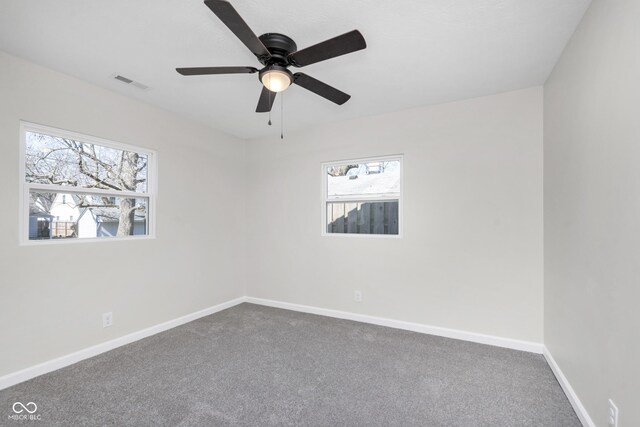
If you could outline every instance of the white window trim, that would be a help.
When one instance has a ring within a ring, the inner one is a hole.
[[[322,204],[321,215],[321,236],[360,238],[386,238],[395,239],[402,238],[404,229],[403,204],[404,180],[404,171],[403,154],[397,154],[393,155],[389,155],[368,157],[352,159],[331,161],[326,161],[321,164],[321,200]],[[364,201],[387,201],[390,200],[398,200],[398,235],[382,234],[330,233],[327,232],[326,218],[327,216],[327,203],[334,201],[351,201],[355,202]],[[378,161],[393,161],[399,161],[400,165],[400,192],[392,194],[382,194],[360,195],[356,197],[348,196],[328,196],[328,189],[327,168],[330,166],[338,166],[359,163],[366,163]]]
[[[56,128],[20,120],[19,198],[19,242],[20,246],[39,245],[74,244],[81,243],[123,241],[155,239],[156,233],[157,167],[157,153],[153,150],[137,146],[122,143],[76,132]],[[147,193],[123,191],[112,191],[100,189],[75,187],[68,187],[52,184],[27,183],[25,179],[26,145],[26,132],[34,132],[122,150],[136,152],[147,156]],[[147,235],[114,237],[37,240],[29,240],[29,223],[28,219],[29,205],[29,194],[30,190],[38,190],[69,193],[96,194],[105,194],[110,196],[143,198],[148,199]]]

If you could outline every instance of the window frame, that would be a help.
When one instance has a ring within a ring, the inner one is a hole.
[[[122,143],[81,133],[33,123],[21,120],[20,124],[19,177],[19,245],[23,246],[36,245],[47,245],[104,242],[142,240],[155,239],[156,235],[157,166],[157,152],[147,148]],[[26,172],[26,132],[40,133],[56,137],[65,138],[96,145],[143,154],[147,156],[147,191],[144,193],[128,191],[115,191],[93,188],[74,187],[51,184],[29,183],[25,180]],[[45,239],[29,240],[29,195],[32,190],[55,192],[54,193],[104,195],[111,197],[120,197],[143,198],[148,199],[147,210],[147,234],[116,237],[77,238],[57,239]]]
[[[359,237],[372,238],[402,238],[404,229],[403,208],[404,176],[404,154],[395,154],[393,155],[387,155],[328,161],[321,163],[321,236]],[[378,194],[350,196],[337,196],[329,197],[328,192],[328,187],[327,168],[331,166],[339,166],[352,164],[376,162],[377,161],[399,161],[400,169],[400,191],[392,195]],[[371,234],[349,233],[331,233],[327,232],[327,203],[339,201],[350,202],[382,202],[398,200],[398,234]]]

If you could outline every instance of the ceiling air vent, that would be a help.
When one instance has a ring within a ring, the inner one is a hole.
[[[144,90],[148,89],[149,87],[141,83],[128,78],[121,75],[114,75],[113,78],[121,82],[135,87]]]

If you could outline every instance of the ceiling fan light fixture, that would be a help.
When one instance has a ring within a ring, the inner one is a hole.
[[[283,67],[274,65],[265,68],[260,72],[259,77],[262,84],[270,91],[275,93],[284,91],[290,86],[293,81],[293,77],[290,71]]]

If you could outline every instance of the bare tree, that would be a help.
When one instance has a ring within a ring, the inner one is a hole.
[[[134,192],[140,186],[146,185],[147,158],[136,153],[76,141],[64,138],[38,134],[30,134],[30,139],[27,143],[26,162],[26,177],[29,182],[53,184],[71,187],[94,188],[114,191],[114,195],[121,191]],[[136,198],[120,198],[119,204],[115,205],[110,197],[94,197],[79,194],[79,207],[119,207],[120,211],[117,236],[133,235],[135,212],[145,208],[136,204]]]
[[[334,177],[341,176],[345,176],[349,170],[354,168],[358,168],[358,165],[345,165],[341,166],[332,166],[327,169],[327,173],[332,176]]]
[[[35,192],[31,194],[30,205],[30,212],[36,213],[45,212],[49,212],[51,209],[55,200],[55,194],[48,193],[44,192]]]

